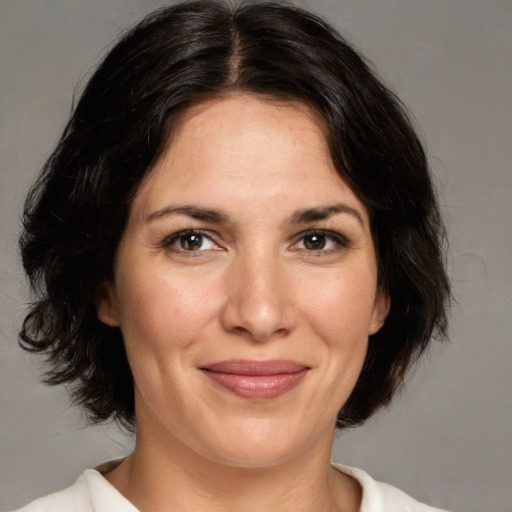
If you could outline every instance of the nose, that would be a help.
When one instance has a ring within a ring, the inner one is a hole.
[[[226,331],[240,335],[252,341],[260,342],[288,335],[294,328],[297,322],[297,314],[292,299],[293,294],[291,284],[286,277],[286,271],[275,261],[268,257],[253,257],[242,259],[230,269],[227,279],[227,295],[225,304],[221,314],[221,324]]]

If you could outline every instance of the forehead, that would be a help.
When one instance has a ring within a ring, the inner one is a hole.
[[[166,144],[163,158],[176,156],[174,149],[179,146],[181,152],[186,144],[193,145],[216,153],[220,151],[236,153],[240,157],[247,155],[251,149],[256,149],[259,142],[259,153],[262,157],[280,143],[283,154],[291,148],[290,143],[297,149],[305,150],[313,148],[317,155],[325,159],[330,164],[325,125],[322,118],[314,109],[299,101],[270,99],[250,94],[235,93],[229,95],[196,102],[178,115]],[[303,148],[296,148],[300,143]]]
[[[289,204],[296,208],[299,202],[304,207],[315,206],[319,203],[336,203],[342,200],[364,209],[337,171],[331,159],[325,135],[324,125],[318,114],[309,107],[299,102],[271,101],[248,95],[234,95],[200,102],[182,112],[174,124],[163,153],[141,184],[133,205],[136,210],[163,207],[167,201],[179,201],[208,203],[214,208],[236,206],[258,208],[275,201],[283,205]]]

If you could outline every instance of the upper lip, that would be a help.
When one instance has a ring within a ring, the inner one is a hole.
[[[212,371],[212,372],[259,376],[272,375],[291,373],[297,373],[304,370],[309,369],[309,366],[290,360],[243,360],[238,359],[234,360],[228,360],[211,363],[201,367],[202,370]]]

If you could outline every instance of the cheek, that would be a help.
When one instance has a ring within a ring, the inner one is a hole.
[[[309,300],[302,303],[302,313],[308,324],[312,337],[320,342],[314,347],[314,356],[321,370],[310,407],[316,407],[318,417],[325,416],[325,422],[333,420],[354,389],[365,359],[368,345],[369,327],[374,295],[373,281],[370,274],[368,279],[345,276],[325,280],[322,285],[310,288],[309,293],[301,296],[309,296]]]
[[[129,280],[125,279],[126,286],[120,286],[118,290],[119,300],[119,313],[121,329],[127,346],[138,344],[157,351],[179,346],[183,347],[192,341],[197,333],[209,320],[215,314],[214,305],[212,299],[211,288],[199,279],[180,279],[179,275],[172,278],[158,271],[155,275],[132,276]]]
[[[170,389],[178,390],[187,377],[182,371],[194,356],[195,344],[212,315],[212,305],[208,295],[208,287],[202,286],[189,279],[183,281],[177,278],[170,279],[161,272],[137,274],[133,266],[134,272],[129,276],[119,275],[118,297],[120,326],[123,336],[128,359],[138,392],[144,397],[144,402],[153,406],[160,403],[162,410],[184,407],[179,393],[163,392]]]
[[[369,333],[375,297],[375,279],[371,273],[354,273],[345,273],[339,277],[331,276],[319,285],[310,288],[309,293],[302,295],[308,299],[303,305],[303,311],[317,332],[329,343],[341,343],[345,344],[358,343],[362,340],[366,343]]]

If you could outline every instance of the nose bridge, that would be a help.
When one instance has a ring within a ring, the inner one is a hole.
[[[256,248],[252,250],[239,255],[230,272],[228,289],[229,289],[224,315],[225,328],[233,332],[237,332],[257,341],[263,341],[277,335],[284,335],[292,329],[294,323],[293,308],[288,296],[290,291],[286,276],[286,269],[278,256],[272,250],[268,250],[264,247]]]

